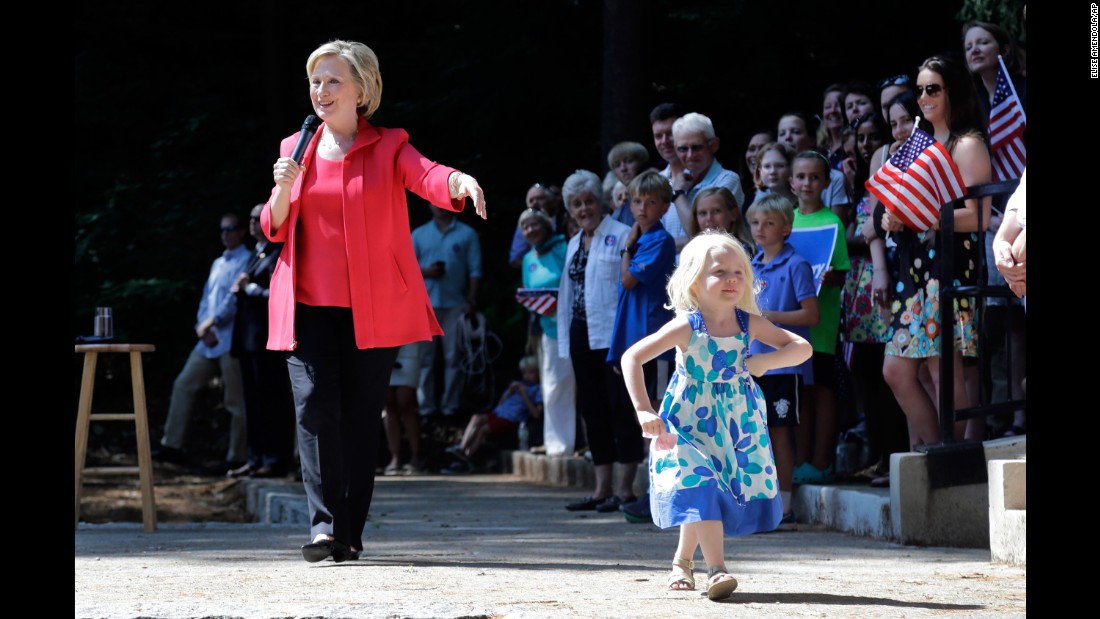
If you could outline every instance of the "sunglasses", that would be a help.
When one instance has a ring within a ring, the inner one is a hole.
[[[926,94],[930,97],[937,97],[944,89],[944,87],[938,84],[930,84],[922,86],[918,84],[915,88],[918,98],[922,95]]]
[[[883,89],[890,86],[902,86],[910,83],[910,79],[908,75],[898,75],[882,80],[878,85],[878,89]]]
[[[227,232],[232,232],[240,230],[241,228],[238,224],[233,226],[224,226],[220,227],[220,232],[224,233]]]

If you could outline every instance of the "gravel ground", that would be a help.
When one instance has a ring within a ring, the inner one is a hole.
[[[1024,617],[1026,613],[1026,568],[991,564],[988,549],[926,548],[905,546],[801,525],[799,531],[762,534],[726,541],[727,565],[741,585],[730,599],[712,603],[700,592],[669,591],[664,583],[676,545],[677,530],[627,522],[618,514],[572,513],[562,505],[579,497],[578,490],[537,486],[509,476],[487,475],[456,478],[437,477],[379,478],[366,538],[368,551],[360,562],[307,564],[297,548],[308,541],[308,531],[298,527],[232,523],[168,524],[147,535],[138,524],[80,524],[75,534],[75,618],[315,618],[374,617],[397,618],[597,617],[666,618],[688,613],[693,617],[905,617]],[[705,567],[697,566],[697,583],[705,581]]]

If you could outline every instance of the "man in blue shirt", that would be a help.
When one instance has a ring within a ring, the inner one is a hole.
[[[216,468],[223,474],[242,465],[248,458],[241,370],[238,360],[230,354],[236,313],[236,297],[230,289],[248,265],[253,253],[242,243],[247,231],[236,214],[228,213],[221,217],[220,234],[225,250],[213,263],[203,289],[195,327],[196,334],[199,339],[174,383],[169,409],[160,446],[153,451],[154,460],[182,464],[186,461],[182,447],[196,396],[220,372],[224,387],[224,407],[231,417],[229,444],[225,462]]]
[[[463,317],[475,315],[476,297],[482,273],[481,251],[477,234],[471,227],[457,220],[453,212],[430,205],[433,219],[412,231],[412,241],[433,309],[445,334],[427,342],[421,342],[421,376],[418,394],[421,416],[428,416],[441,413],[445,416],[452,416],[458,411],[462,393],[462,385],[458,378],[459,349],[458,326]],[[443,357],[442,394],[437,394],[436,356],[441,348]]]

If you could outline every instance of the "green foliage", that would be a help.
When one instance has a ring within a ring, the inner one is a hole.
[[[1016,0],[965,0],[957,15],[960,24],[970,20],[977,20],[999,25],[1005,28],[1019,43],[1026,43],[1026,32],[1023,17],[1023,5]]]

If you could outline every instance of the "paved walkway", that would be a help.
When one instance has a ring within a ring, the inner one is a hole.
[[[570,513],[561,506],[581,496],[577,489],[537,486],[506,476],[379,478],[367,534],[367,552],[360,562],[307,564],[297,548],[309,539],[305,528],[250,524],[161,525],[156,533],[144,534],[140,524],[80,525],[75,534],[75,618],[168,618],[233,617],[252,618],[377,617],[444,618],[625,617],[629,618],[712,617],[1024,617],[1026,613],[1026,568],[990,564],[988,550],[911,547],[804,526],[797,532],[775,532],[726,541],[727,565],[741,584],[730,599],[716,604],[698,592],[667,591],[664,582],[677,541],[677,531],[626,522],[619,514]],[[697,567],[697,582],[703,583],[706,568]]]

